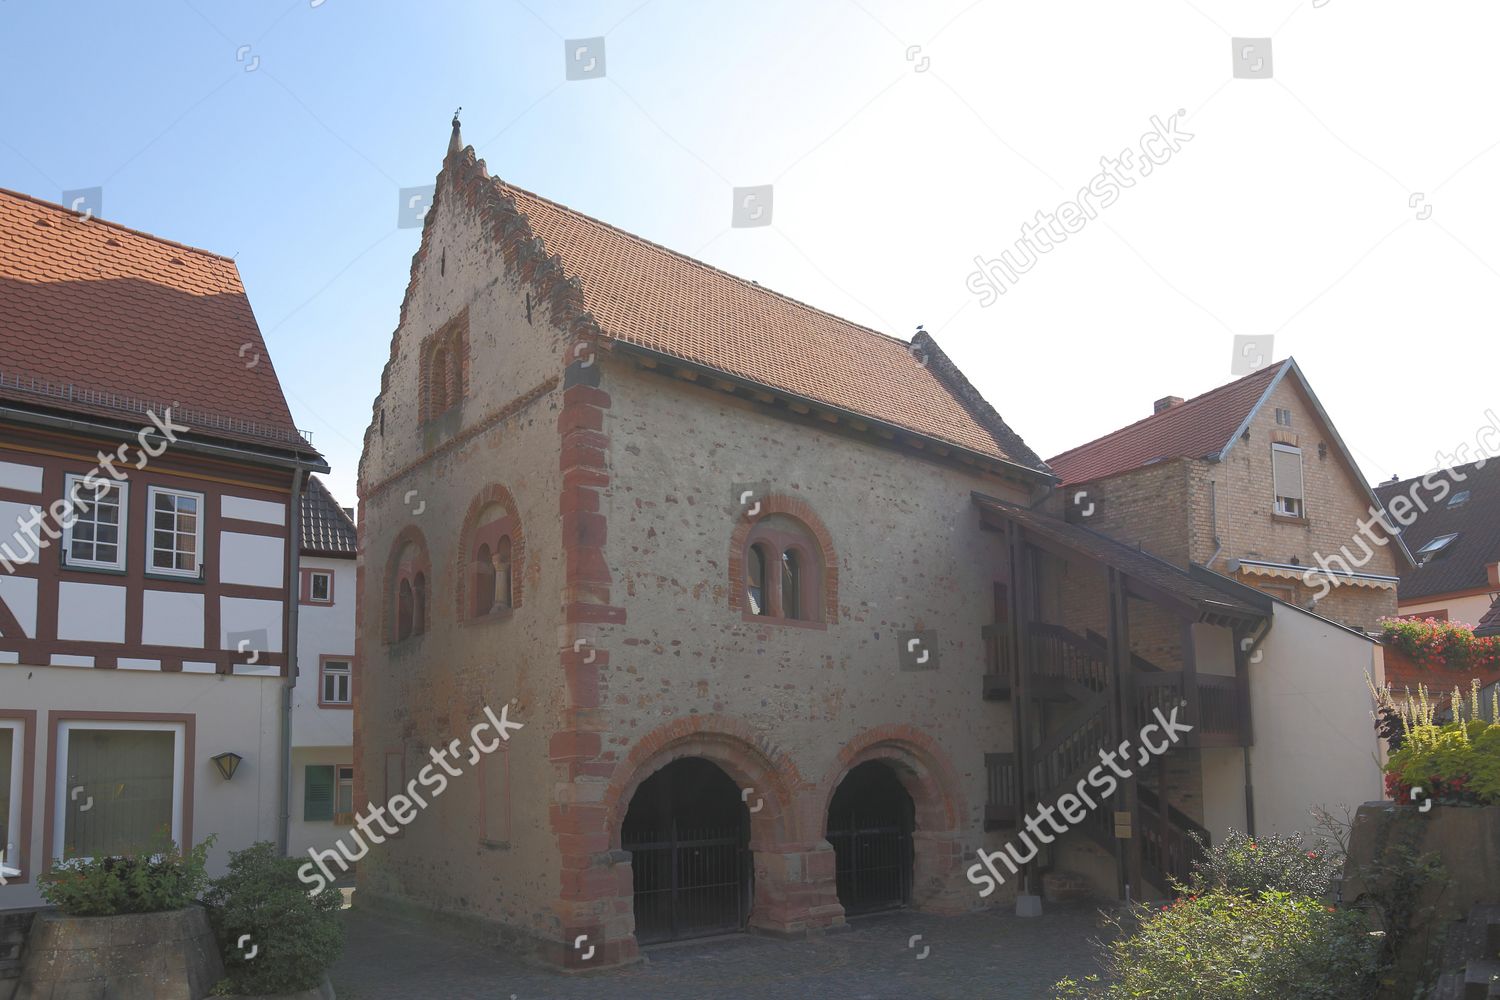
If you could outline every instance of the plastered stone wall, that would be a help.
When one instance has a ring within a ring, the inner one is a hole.
[[[361,466],[362,589],[359,626],[360,666],[356,681],[357,803],[386,801],[388,763],[409,782],[430,762],[429,749],[468,738],[488,707],[524,724],[503,750],[463,769],[400,836],[374,849],[360,864],[360,893],[500,923],[531,937],[556,938],[559,848],[548,819],[556,773],[548,753],[548,738],[560,727],[567,699],[558,670],[559,600],[563,582],[557,418],[562,407],[563,333],[554,326],[548,304],[508,266],[486,218],[482,189],[444,173],[413,269],[413,277],[380,396],[376,399]],[[481,495],[507,495],[525,544],[514,570],[521,602],[508,615],[458,623],[458,584],[470,554],[460,550],[463,526]],[[420,423],[419,353],[425,338],[466,313],[468,321],[467,394],[440,427]],[[424,542],[431,567],[426,634],[391,643],[388,562],[399,538]]]

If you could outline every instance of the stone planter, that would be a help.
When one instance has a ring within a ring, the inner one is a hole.
[[[69,916],[50,911],[38,913],[33,923],[24,956],[15,1000],[162,1000],[201,1000],[225,974],[217,943],[204,909],[194,906],[180,910],[155,913],[87,917]]]

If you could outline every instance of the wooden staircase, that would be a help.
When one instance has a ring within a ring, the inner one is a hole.
[[[1020,732],[1028,733],[1027,775],[1021,775],[1016,752],[986,754],[988,793],[985,818],[988,829],[1021,829],[1025,816],[1041,803],[1055,805],[1064,793],[1076,793],[1081,783],[1098,797],[1087,776],[1101,765],[1100,752],[1118,745],[1114,720],[1117,693],[1107,643],[1094,633],[1080,635],[1062,626],[1032,621],[1024,637],[1026,677],[1021,678],[1009,625],[986,626],[987,671],[982,688],[987,700],[1012,700]],[[1219,741],[1239,738],[1233,678],[1193,677],[1166,670],[1132,654],[1133,693],[1126,710],[1126,735],[1134,747],[1139,730],[1153,720],[1155,708],[1169,716],[1190,691],[1212,702],[1221,694],[1230,697],[1230,712],[1220,703],[1198,717],[1209,726],[1206,734],[1196,727],[1182,746],[1219,745]],[[1134,836],[1141,838],[1141,875],[1163,896],[1171,893],[1171,877],[1185,879],[1197,849],[1192,834],[1208,840],[1207,830],[1161,799],[1135,775],[1125,781],[1135,796]],[[1073,830],[1113,856],[1120,849],[1114,828],[1115,801],[1100,801]],[[1017,692],[1025,690],[1027,705],[1014,706]],[[1134,760],[1121,765],[1136,771]]]

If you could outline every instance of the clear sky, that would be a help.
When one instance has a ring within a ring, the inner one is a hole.
[[[1302,0],[1016,3],[1009,0],[758,0],[754,5],[698,0],[401,2],[373,0],[0,1],[0,185],[56,201],[65,190],[102,186],[105,218],[236,257],[296,419],[331,460],[335,493],[351,505],[359,450],[419,233],[397,225],[399,189],[431,183],[446,147],[450,114],[462,104],[465,137],[501,177],[818,306],[905,338],[923,323],[1028,443],[1046,457],[1147,414],[1157,396],[1198,394],[1230,379],[1235,336],[1274,337],[1275,356],[1296,355],[1370,480],[1427,472],[1437,453],[1471,440],[1497,400],[1494,355],[1500,270],[1500,115],[1496,111],[1500,6],[1480,0]],[[1075,227],[999,295],[972,276],[980,262],[1016,251],[1023,225],[1078,199],[1091,214],[1059,214]],[[1165,159],[1108,198],[1101,165],[1157,129],[1152,116],[1178,135]],[[773,185],[771,225],[731,227],[735,186]],[[603,77],[567,81],[568,40],[604,37]]]

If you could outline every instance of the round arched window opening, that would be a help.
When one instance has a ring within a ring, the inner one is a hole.
[[[745,553],[745,606],[749,615],[777,620],[819,622],[824,620],[822,574],[823,554],[811,531],[801,522],[787,515],[775,514],[759,519],[748,535]]]

